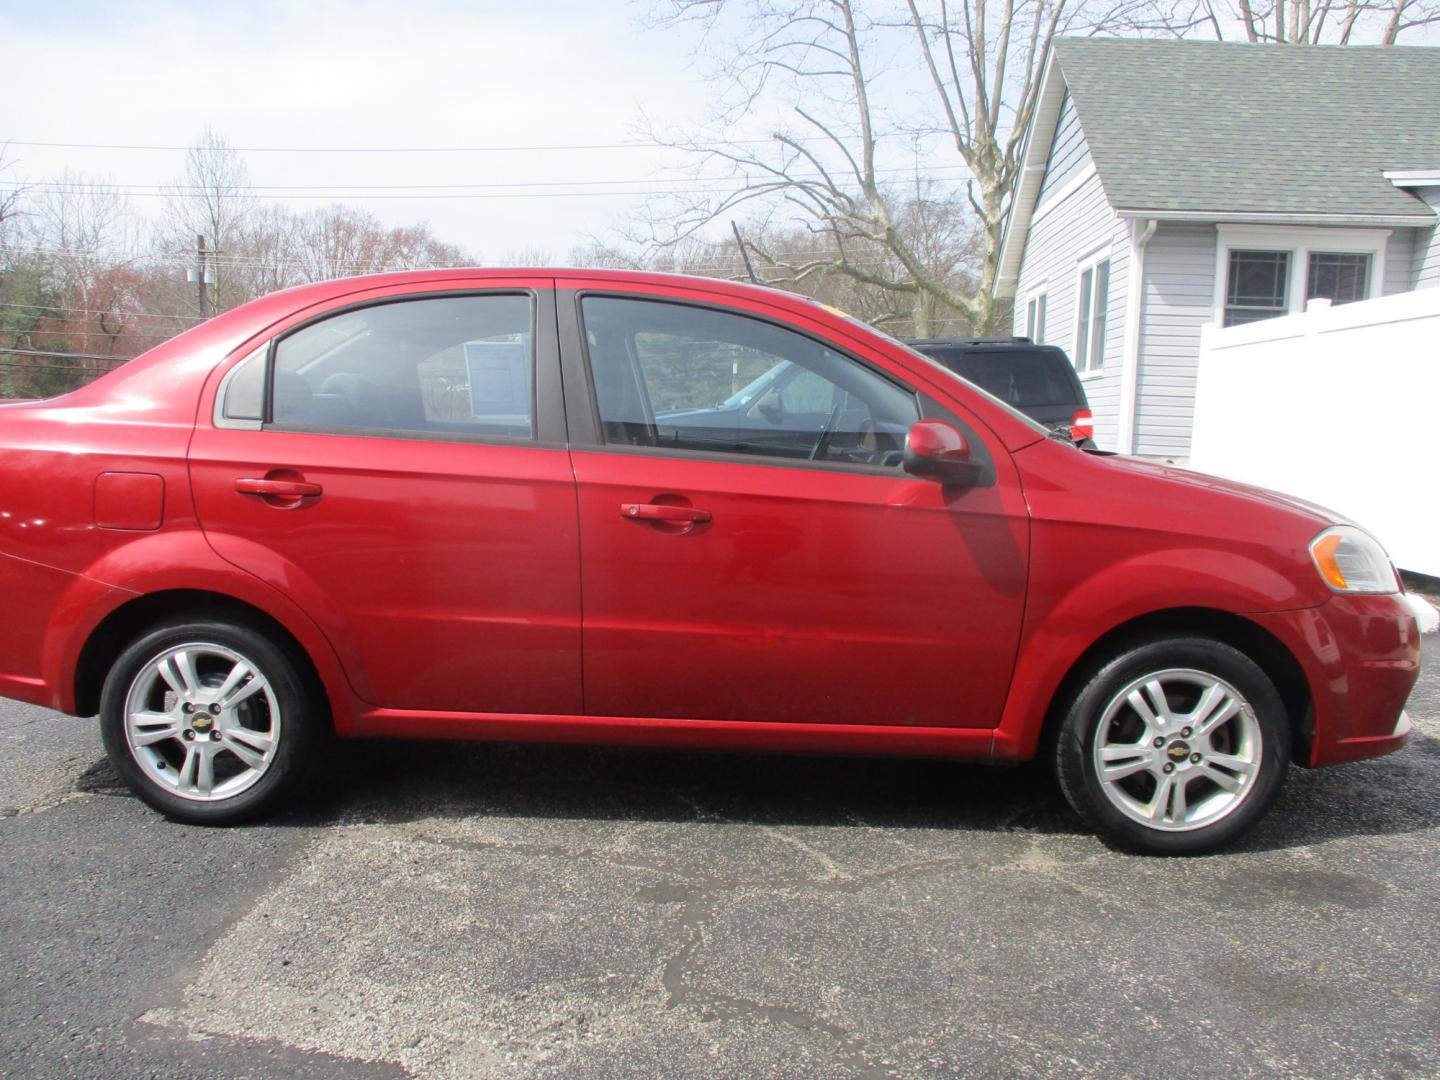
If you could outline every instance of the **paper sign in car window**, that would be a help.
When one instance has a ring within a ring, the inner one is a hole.
[[[471,414],[476,418],[497,419],[528,419],[530,415],[529,352],[528,339],[522,338],[512,341],[466,342],[464,347],[470,391]]]

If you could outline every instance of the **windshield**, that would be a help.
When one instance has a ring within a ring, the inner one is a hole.
[[[782,361],[766,371],[720,403],[719,408],[737,408],[748,404],[766,390],[791,364],[787,361]]]

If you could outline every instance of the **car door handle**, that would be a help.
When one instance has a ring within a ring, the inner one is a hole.
[[[709,511],[680,505],[640,503],[636,504],[621,504],[620,511],[622,516],[633,520],[662,522],[682,524],[696,524],[709,522],[713,516]]]
[[[323,489],[319,484],[304,481],[258,478],[240,478],[235,481],[234,488],[238,493],[266,496],[294,500],[304,498],[321,496]]]

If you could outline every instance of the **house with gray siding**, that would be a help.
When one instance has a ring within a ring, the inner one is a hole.
[[[1440,284],[1440,48],[1290,47],[1242,43],[1089,39],[1058,39],[1048,57],[1023,150],[1023,166],[1002,248],[996,296],[1014,302],[1015,332],[1066,349],[1087,388],[1100,447],[1182,462],[1188,459],[1201,328],[1207,324],[1232,325],[1301,311],[1315,302],[1339,304]]]

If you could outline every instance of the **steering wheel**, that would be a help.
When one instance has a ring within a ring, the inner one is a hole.
[[[879,445],[877,427],[872,416],[867,414],[858,424],[855,435],[855,449],[872,456],[878,451]]]
[[[878,451],[879,445],[877,428],[873,418],[868,414],[857,422],[853,433],[853,443],[848,449],[863,455],[868,459],[873,459]],[[823,460],[837,434],[836,425],[842,411],[842,405],[837,405],[828,418],[824,431],[810,455],[810,461]]]

